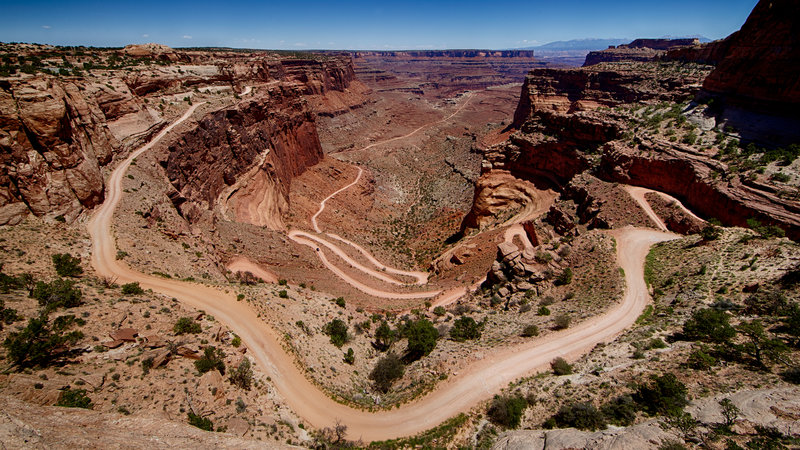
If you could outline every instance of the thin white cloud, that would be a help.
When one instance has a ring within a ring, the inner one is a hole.
[[[190,35],[183,35],[182,38],[185,39],[192,39],[192,36]]]
[[[48,25],[42,25],[42,28],[47,29],[51,29],[52,27]]]
[[[305,47],[308,45],[305,43],[300,42],[292,44],[296,47]]]
[[[149,38],[149,34],[142,34],[142,37],[145,38]]]

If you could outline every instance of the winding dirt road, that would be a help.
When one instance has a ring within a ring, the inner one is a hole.
[[[113,171],[108,183],[106,200],[87,224],[93,247],[92,264],[98,275],[114,277],[121,283],[139,282],[142,287],[179,300],[192,307],[204,310],[232,329],[247,345],[257,363],[289,406],[307,423],[316,428],[331,426],[338,420],[348,426],[348,438],[369,441],[412,435],[428,429],[461,412],[469,410],[518,378],[548,367],[550,361],[557,356],[573,359],[591,350],[597,343],[610,341],[634,322],[649,300],[643,277],[643,262],[650,246],[657,242],[673,239],[674,235],[647,229],[628,228],[611,232],[617,240],[617,255],[620,266],[625,270],[626,290],[622,299],[606,313],[570,328],[521,345],[498,350],[442,383],[437,390],[408,405],[388,411],[373,413],[357,410],[335,402],[310,382],[295,364],[293,357],[283,351],[278,333],[262,321],[247,302],[238,302],[233,294],[199,284],[161,278],[137,272],[115,258],[116,248],[112,230],[113,215],[122,195],[121,181],[132,159],[149,149],[176,125],[189,117],[199,105],[195,105],[183,117],[160,133],[149,143],[133,153]]]

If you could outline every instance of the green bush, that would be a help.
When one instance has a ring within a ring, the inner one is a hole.
[[[521,335],[524,337],[533,337],[538,336],[540,332],[538,326],[533,324],[526,326],[523,330]]]
[[[342,308],[343,308],[346,306],[346,302],[344,298],[342,297],[337,297],[339,298],[334,299],[334,303],[338,306]]]
[[[438,306],[433,309],[433,313],[438,316],[444,316],[446,313],[446,311],[444,307],[442,306]]]
[[[403,376],[405,368],[400,358],[392,352],[379,359],[369,376],[370,380],[374,381],[376,388],[385,394],[390,389],[393,382]]]
[[[21,319],[16,310],[11,308],[6,308],[4,300],[0,297],[0,331],[2,331],[5,325],[9,325]]]
[[[437,330],[429,320],[425,319],[420,319],[409,324],[404,331],[404,335],[408,340],[407,355],[410,360],[415,360],[428,355],[435,348],[437,339],[439,335]]]
[[[622,395],[610,401],[602,406],[601,409],[606,421],[618,426],[629,426],[633,424],[636,416],[636,405],[633,399],[630,395]]]
[[[676,414],[681,412],[688,403],[686,386],[672,373],[668,373],[661,376],[651,376],[651,383],[638,385],[637,389],[633,397],[637,404],[646,412],[651,415],[662,414]]]
[[[323,332],[330,337],[330,342],[334,344],[335,346],[340,348],[349,341],[348,328],[346,323],[339,319],[333,319],[332,321],[326,324],[323,328]]]
[[[571,268],[567,267],[555,280],[554,283],[556,286],[567,285],[571,283],[573,278],[573,273]]]
[[[122,285],[122,293],[125,295],[140,295],[144,293],[144,290],[140,286],[138,282],[133,282]]]
[[[204,353],[202,357],[194,363],[197,370],[202,374],[215,369],[219,371],[223,376],[225,373],[225,366],[224,359],[225,355],[223,351],[213,346],[206,346],[204,349]]]
[[[454,341],[461,342],[472,339],[479,339],[481,336],[481,331],[482,325],[476,322],[473,318],[466,316],[462,316],[454,321],[453,326],[450,331],[450,336]]]
[[[700,233],[701,236],[704,241],[713,241],[717,239],[721,236],[721,229],[713,225],[708,225],[702,229]]]
[[[196,334],[201,332],[202,330],[200,323],[196,322],[193,318],[189,317],[181,317],[176,323],[173,328],[174,333],[177,335],[188,334]]]
[[[572,373],[573,369],[571,365],[562,357],[559,357],[553,360],[552,360],[550,364],[554,374],[558,376],[567,375]]]
[[[249,391],[251,388],[253,376],[252,364],[248,358],[244,357],[236,368],[231,372],[229,380],[232,384],[242,389]]]
[[[392,329],[386,321],[382,321],[375,332],[375,341],[372,345],[380,351],[385,351],[389,349],[393,343],[397,341],[398,337],[397,331]]]
[[[71,256],[70,254],[54,254],[52,257],[52,261],[57,274],[62,277],[78,277],[84,272],[80,264],[80,258]]]
[[[30,319],[26,327],[18,332],[11,332],[2,344],[7,350],[7,357],[20,368],[33,367],[37,366],[46,367],[58,361],[69,354],[69,348],[83,337],[83,333],[79,331],[66,332],[75,322],[75,317],[70,315],[56,318],[50,326],[46,313],[39,317]]]
[[[47,283],[41,281],[37,282],[32,291],[31,296],[37,300],[39,304],[47,310],[53,310],[60,307],[71,308],[81,305],[82,291],[78,288],[74,287],[75,281],[71,280],[57,279]]]
[[[606,427],[606,423],[604,415],[591,403],[571,403],[566,405],[562,405],[558,412],[553,417],[556,424],[561,428],[573,427],[578,429],[595,431]]]
[[[354,352],[352,348],[348,348],[347,352],[344,355],[344,362],[351,365],[355,363],[355,357]]]
[[[689,355],[687,361],[687,366],[696,370],[710,370],[717,362],[715,358],[709,354],[708,348],[702,345],[701,347],[692,351]]]
[[[87,391],[83,389],[75,389],[67,388],[60,393],[58,400],[55,406],[77,408],[92,409],[92,401],[87,395]]]
[[[551,311],[546,307],[548,306],[540,305],[537,311],[537,315],[542,316],[546,316],[550,315]]]
[[[571,323],[571,318],[569,315],[563,314],[559,314],[561,315],[556,316],[554,321],[555,323],[555,328],[558,329],[565,329],[569,327]]]
[[[207,418],[202,417],[191,412],[188,412],[188,423],[193,426],[206,431],[213,431],[213,424],[211,420]]]
[[[286,290],[281,290],[278,292],[278,296],[281,298],[288,298],[288,294]]]
[[[509,428],[515,428],[519,426],[523,414],[528,405],[527,401],[522,397],[518,395],[510,396],[502,396],[496,395],[490,404],[487,413],[489,420],[495,424]]]
[[[726,312],[710,308],[695,311],[690,319],[686,321],[683,327],[683,334],[687,339],[707,342],[722,343],[728,342],[735,336],[736,332],[729,322],[729,316]]]

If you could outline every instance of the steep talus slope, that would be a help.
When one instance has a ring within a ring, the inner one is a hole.
[[[270,89],[269,93],[207,115],[169,147],[169,152],[162,161],[170,181],[177,191],[172,195],[173,202],[187,219],[193,221],[215,206],[218,198],[229,219],[280,229],[284,226],[281,217],[288,210],[288,189],[290,180],[321,159],[323,155],[312,114],[296,91],[289,86],[278,86]]]

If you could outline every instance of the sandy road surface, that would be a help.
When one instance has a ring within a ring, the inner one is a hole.
[[[210,313],[237,333],[247,345],[260,368],[270,377],[275,387],[291,408],[310,425],[317,427],[331,426],[338,420],[347,425],[349,438],[369,441],[410,435],[426,430],[490,397],[513,380],[547,367],[552,358],[559,356],[574,358],[589,351],[596,343],[609,341],[633,323],[648,302],[648,294],[643,278],[643,262],[651,244],[674,238],[671,234],[645,229],[628,228],[611,232],[616,238],[619,265],[625,270],[626,290],[622,300],[606,313],[570,328],[521,345],[501,350],[463,370],[458,376],[452,376],[436,390],[409,405],[387,411],[371,413],[353,409],[333,401],[309,381],[282,348],[276,332],[259,318],[249,304],[237,301],[234,295],[211,287],[141,274],[115,259],[116,248],[111,227],[114,212],[121,197],[121,181],[132,159],[151,147],[176,125],[190,116],[197,104],[174,124],[168,127],[152,141],[135,152],[115,169],[109,180],[106,201],[95,213],[87,226],[93,245],[92,263],[99,276],[116,276],[119,282],[139,282],[142,286]]]

